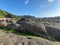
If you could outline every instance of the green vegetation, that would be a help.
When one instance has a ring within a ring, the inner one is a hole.
[[[5,16],[9,13],[0,9],[0,18],[6,17]]]
[[[3,17],[11,18],[16,17],[14,15],[6,11],[0,9],[0,18],[5,18]]]
[[[27,19],[32,18],[36,18],[33,16],[27,15],[21,16],[17,16],[10,13],[6,11],[0,9],[0,18],[5,18],[3,17],[12,18],[18,18],[16,19],[21,18],[25,18]]]

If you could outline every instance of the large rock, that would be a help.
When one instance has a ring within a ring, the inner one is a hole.
[[[3,27],[10,29],[15,29],[17,27],[16,20],[11,18],[0,18],[0,27],[5,28]]]
[[[49,35],[54,39],[60,41],[60,26],[54,25],[46,25],[46,29],[48,34]]]
[[[44,24],[40,22],[37,22],[30,20],[21,19],[17,21],[17,24],[21,25],[19,26],[18,26],[17,30],[19,31],[23,30],[21,31],[26,31],[30,33],[34,33],[33,34],[45,37],[47,37],[47,34]]]
[[[0,27],[2,27],[7,26],[6,19],[4,18],[0,18]]]
[[[11,24],[11,18],[0,18],[0,27],[6,27],[10,22]]]

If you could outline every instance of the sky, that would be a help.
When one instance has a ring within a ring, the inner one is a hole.
[[[37,17],[49,17],[60,16],[60,0],[0,0],[0,9],[7,11],[15,15],[19,15],[20,16],[25,15],[29,15]]]

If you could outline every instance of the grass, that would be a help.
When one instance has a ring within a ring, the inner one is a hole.
[[[0,18],[3,18],[5,16],[1,15],[0,14]]]

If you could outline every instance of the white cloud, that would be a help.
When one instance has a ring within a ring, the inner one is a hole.
[[[40,5],[40,7],[43,7],[43,5]]]
[[[26,6],[29,2],[29,0],[25,0],[25,4]]]
[[[48,0],[48,2],[54,2],[54,0]]]

